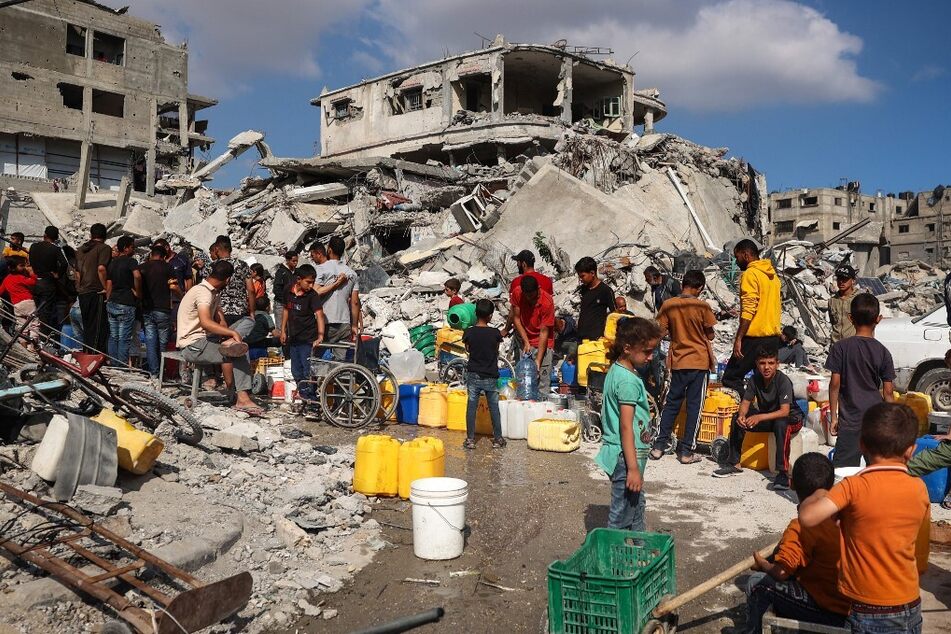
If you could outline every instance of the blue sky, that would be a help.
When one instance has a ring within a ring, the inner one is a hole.
[[[657,127],[709,146],[726,146],[766,173],[770,189],[836,185],[844,178],[861,181],[864,191],[930,190],[949,178],[951,67],[947,30],[951,20],[951,2],[739,0],[606,0],[595,5],[557,0],[481,0],[349,0],[344,3],[308,0],[204,0],[132,0],[132,13],[157,21],[170,42],[189,41],[191,91],[220,99],[217,107],[206,111],[212,135],[223,142],[244,128],[260,129],[277,156],[312,156],[318,136],[318,111],[307,102],[325,86],[338,87],[396,69],[480,46],[474,31],[490,37],[501,31],[511,41],[551,42],[565,36],[571,44],[610,46],[621,63],[632,55],[637,87],[658,87],[671,112]],[[250,152],[218,174],[214,186],[231,186],[254,169]]]

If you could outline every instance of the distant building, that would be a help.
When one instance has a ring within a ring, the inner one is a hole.
[[[656,89],[634,91],[634,71],[609,60],[592,60],[592,49],[576,49],[563,45],[509,44],[500,35],[487,48],[435,61],[335,90],[326,90],[310,103],[320,108],[320,156],[325,157],[394,157],[423,162],[432,157],[447,163],[464,162],[474,156],[483,163],[516,156],[536,144],[552,149],[567,127],[585,118],[595,127],[624,138],[639,124],[649,131],[668,112]]]
[[[934,264],[939,264],[951,258],[951,227],[947,224],[951,216],[951,189],[940,186],[933,191],[914,194],[908,191],[906,204],[896,209],[890,224],[890,241],[893,260],[918,259]]]
[[[207,121],[195,120],[196,111],[216,104],[215,100],[187,93],[187,49],[165,43],[157,25],[125,14],[125,9],[113,10],[96,2],[80,0],[33,0],[0,9],[0,33],[4,34],[0,57],[0,157],[3,175],[41,179],[64,179],[79,171],[83,142],[89,142],[89,181],[104,189],[116,189],[122,176],[130,176],[136,189],[152,193],[157,172],[177,172],[189,168],[195,148],[208,148],[214,140],[206,135]]]

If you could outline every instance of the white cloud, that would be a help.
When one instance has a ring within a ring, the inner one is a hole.
[[[254,79],[264,74],[274,74],[284,76],[291,80],[298,78],[314,79],[320,77],[319,50],[320,39],[332,27],[359,15],[368,0],[347,0],[343,2],[304,0],[282,0],[275,2],[252,0],[129,0],[130,14],[161,24],[163,34],[169,43],[178,44],[187,39],[189,52],[189,90],[215,97],[224,97],[245,92]]]
[[[582,4],[569,0],[522,0],[518,4],[507,0],[379,0],[374,15],[388,37],[379,45],[396,66],[405,66],[444,56],[447,49],[457,53],[480,45],[473,31],[491,37],[501,30],[510,41],[549,43],[566,37],[571,45],[608,46],[615,50],[614,58],[623,64],[630,56],[638,87],[658,87],[670,108],[721,111],[788,103],[870,102],[881,91],[881,84],[859,73],[855,59],[864,46],[860,38],[844,31],[818,11],[789,0],[684,0],[672,3],[655,0],[619,0]]]
[[[934,80],[942,77],[947,74],[947,70],[939,65],[929,64],[920,68],[912,75],[911,80],[913,82],[922,82]]]

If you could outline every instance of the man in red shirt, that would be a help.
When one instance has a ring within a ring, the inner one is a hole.
[[[554,305],[552,295],[539,288],[539,284],[535,276],[523,275],[516,290],[510,297],[513,307],[513,323],[521,339],[523,354],[534,354],[539,374],[539,398],[546,398],[550,390],[550,380],[554,339]]]
[[[534,269],[535,257],[531,251],[527,250],[523,250],[511,258],[516,262],[519,273],[511,282],[509,290],[510,298],[515,291],[519,286],[521,280],[526,276],[534,277],[537,281],[540,289],[550,295],[553,295],[553,282],[551,278],[543,274],[538,272]]]

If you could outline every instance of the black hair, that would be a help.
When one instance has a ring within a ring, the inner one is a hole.
[[[913,410],[908,405],[884,402],[870,407],[863,416],[860,437],[862,448],[866,454],[882,458],[899,458],[914,444],[918,434],[918,420]]]
[[[756,352],[756,360],[771,358],[778,358],[778,350],[776,346],[772,345],[761,345]]]
[[[150,256],[159,256],[164,259],[167,253],[166,249],[160,244],[156,242],[151,246],[150,251]]]
[[[316,278],[316,271],[314,267],[308,264],[307,264],[297,267],[294,273],[295,277],[299,279],[303,279]]]
[[[320,241],[315,241],[310,247],[309,252],[317,252],[326,255],[327,251],[326,247]]]
[[[211,264],[211,272],[209,277],[221,281],[229,280],[234,274],[234,268],[233,264],[225,260],[217,260]]]
[[[747,239],[742,239],[733,248],[734,253],[747,253],[757,257],[759,256],[760,250],[754,241]]]
[[[270,306],[270,301],[266,294],[265,296],[260,297],[256,298],[255,303],[255,307],[256,311],[267,311]]]
[[[44,236],[48,238],[53,241],[59,240],[59,231],[57,227],[50,225],[45,228],[44,232]]]
[[[457,293],[461,290],[461,282],[456,278],[448,278],[444,283],[444,287],[449,289]]]
[[[796,460],[792,470],[792,486],[801,502],[813,494],[817,489],[830,489],[834,483],[834,470],[833,463],[823,454],[816,452],[804,453]]]
[[[19,239],[21,243],[24,241],[25,237],[23,233],[21,232],[14,232],[10,234],[10,238],[15,238]]]
[[[644,268],[644,276],[656,276],[661,274],[659,270],[656,266],[651,265]]]
[[[299,255],[299,254],[298,250],[292,249],[287,251],[284,255],[285,260],[289,260]]]
[[[681,286],[696,289],[704,289],[706,282],[706,278],[702,271],[698,270],[688,270],[684,275]]]
[[[214,246],[221,250],[225,251],[230,254],[232,250],[232,243],[229,237],[223,235],[219,235],[214,244]]]
[[[482,298],[475,303],[475,311],[477,318],[488,321],[494,313],[494,305],[490,300]]]
[[[786,326],[782,328],[782,334],[789,340],[796,339],[798,336],[798,332],[796,328],[792,326]]]
[[[526,275],[521,278],[520,283],[520,288],[523,293],[531,293],[535,292],[539,290],[538,280],[534,277],[530,275]]]
[[[22,256],[16,255],[11,255],[6,258],[9,270],[12,272],[21,264],[27,264],[27,259]]]
[[[90,226],[90,238],[95,239],[105,240],[107,236],[107,231],[105,225],[101,223],[96,223]]]
[[[624,348],[628,346],[643,345],[652,340],[659,340],[662,331],[656,321],[638,317],[630,317],[619,320],[614,341],[607,353],[608,360],[615,363],[624,353]]]
[[[262,264],[258,263],[253,263],[255,264],[250,265],[249,270],[257,274],[261,279],[267,279],[267,273]]]
[[[879,301],[873,294],[864,292],[856,295],[853,299],[850,306],[850,313],[854,326],[874,326],[880,314],[880,306]]]
[[[343,256],[346,248],[346,241],[340,236],[335,235],[331,237],[328,243],[328,247],[329,251],[339,258]]]
[[[125,235],[118,238],[116,245],[116,247],[120,253],[130,247],[134,246],[134,239],[130,236]]]
[[[593,257],[585,256],[578,260],[574,267],[576,273],[588,272],[595,273],[597,272],[597,264]]]

